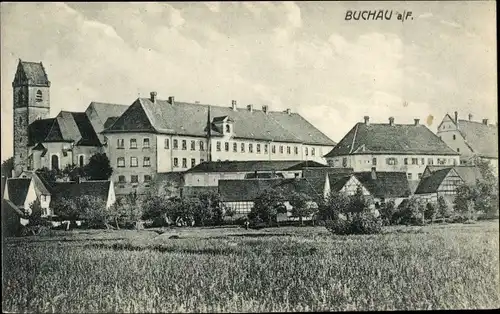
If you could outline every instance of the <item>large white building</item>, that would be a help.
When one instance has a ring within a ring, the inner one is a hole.
[[[417,182],[421,177],[427,165],[459,165],[459,153],[453,150],[435,134],[424,125],[419,124],[419,120],[415,119],[415,124],[394,124],[394,118],[389,118],[389,123],[371,123],[366,115],[363,122],[357,123],[331,151],[325,155],[329,165],[336,168],[353,168],[354,172],[362,172],[369,171],[373,168],[378,172],[405,172],[408,180]]]
[[[175,101],[174,97],[169,97],[168,101],[158,99],[153,91],[150,98],[139,98],[109,127],[101,133],[107,138],[107,148],[114,170],[112,179],[116,182],[117,194],[126,194],[133,191],[141,192],[142,188],[147,187],[157,173],[185,171],[205,161],[286,160],[306,160],[315,161],[325,164],[323,156],[334,147],[335,143],[301,116],[288,110],[279,112],[271,111],[265,106],[259,111],[251,105],[238,109],[236,101],[232,101],[231,106],[213,106]]]

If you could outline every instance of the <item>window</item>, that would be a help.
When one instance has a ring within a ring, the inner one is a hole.
[[[237,152],[237,143],[235,143],[237,142],[233,143],[233,152]]]
[[[253,144],[250,143],[248,149],[249,153],[253,153]]]
[[[430,165],[433,165],[434,163],[434,159],[432,158],[428,158],[427,162],[429,166]]]
[[[454,165],[456,165],[456,159],[452,159],[453,166]]]
[[[184,158],[182,160],[182,166],[183,168],[187,168],[187,160],[188,159]]]
[[[38,90],[36,94],[36,102],[42,102],[43,100],[43,95],[41,91],[42,90]]]
[[[136,157],[131,157],[130,160],[130,166],[133,167],[138,167],[138,158]]]
[[[173,163],[174,163],[174,167],[178,167],[178,158],[174,158]]]
[[[308,156],[308,149],[309,148],[305,147],[305,155]]]
[[[418,163],[418,158],[413,158],[411,159],[412,165],[417,165]]]
[[[217,141],[216,145],[216,149],[217,151],[221,151],[221,142],[219,141]]]
[[[138,183],[138,175],[131,175],[131,183]]]
[[[268,151],[268,144],[264,144],[264,153],[266,153],[267,155]]]
[[[125,159],[124,157],[121,157],[117,158],[117,167],[125,167]]]
[[[169,140],[167,137],[164,142],[164,147],[165,149],[169,149]]]
[[[137,147],[137,143],[136,139],[130,139],[130,148],[132,149],[136,149]]]
[[[387,158],[386,160],[386,164],[389,165],[397,165],[397,159],[392,157],[391,158]]]
[[[373,165],[377,165],[377,158],[373,157],[375,158],[372,158],[372,163]]]
[[[179,140],[175,139],[173,141],[173,149],[178,149],[178,141]]]
[[[226,133],[230,133],[231,129],[229,124],[226,124]]]
[[[152,179],[151,175],[144,175],[144,182],[150,182]]]
[[[425,165],[425,158],[421,158],[421,165]]]
[[[84,155],[80,155],[79,158],[79,166],[82,167],[84,166]]]
[[[457,152],[460,152],[460,148],[457,148]]]
[[[315,148],[311,148],[311,155],[314,156],[315,156]]]
[[[151,166],[150,161],[150,157],[144,157],[143,160],[143,167],[149,167]]]
[[[404,158],[404,165],[408,165],[408,158]]]
[[[347,157],[343,157],[342,161],[342,165],[344,168],[347,167]]]
[[[124,175],[120,175],[118,178],[119,183],[125,183],[126,181],[126,177]]]
[[[272,153],[275,154],[276,152],[276,146],[274,145],[272,145]]]
[[[456,135],[453,135],[453,140],[456,140]]]
[[[291,147],[289,146],[287,146],[287,154],[291,154]]]
[[[187,150],[187,144],[186,140],[182,140],[182,150]]]
[[[193,157],[193,159],[191,159],[191,167],[194,167],[196,165],[196,161]]]
[[[195,141],[193,140],[191,140],[191,144],[190,147],[193,152],[195,149]]]
[[[408,180],[412,180],[412,173],[407,173],[407,178]]]
[[[256,144],[256,147],[257,153],[261,153],[261,145],[260,144]]]
[[[295,145],[294,150],[295,155],[298,155],[299,150],[297,146],[296,147]]]
[[[280,145],[279,148],[279,153],[282,154],[284,153],[283,145]]]
[[[200,163],[203,163],[205,160],[204,159],[200,159]]]
[[[225,142],[225,151],[228,152],[229,150],[229,142]]]
[[[150,148],[150,142],[149,138],[144,138],[143,141],[143,148]]]
[[[202,141],[200,141],[199,144],[200,151],[204,151],[204,142]]]
[[[120,149],[124,149],[124,139],[117,139],[117,148]]]
[[[422,177],[422,173],[418,173],[418,176],[417,174],[419,181]]]
[[[438,158],[437,160],[437,164],[440,165],[445,165],[446,161],[446,159]]]

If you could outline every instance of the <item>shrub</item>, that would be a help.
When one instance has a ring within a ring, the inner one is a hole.
[[[438,215],[442,218],[446,218],[450,217],[451,213],[449,204],[447,200],[442,196],[439,196],[437,200],[437,207]]]
[[[433,202],[428,202],[426,205],[425,211],[424,213],[425,219],[431,220],[433,222],[436,216],[437,211],[436,208],[435,204],[431,203]]]
[[[311,199],[308,195],[303,193],[299,193],[294,191],[290,197],[290,204],[293,208],[292,209],[292,215],[295,217],[299,217],[300,225],[303,225],[303,218],[311,215],[315,213],[316,209],[310,205]]]
[[[326,220],[324,224],[327,230],[334,234],[341,235],[347,235],[351,233],[351,221],[352,220],[348,219],[336,218],[338,219],[330,220]]]
[[[273,189],[269,189],[262,192],[254,201],[254,205],[249,216],[250,219],[255,220],[260,220],[269,224],[276,221],[278,213],[286,213],[286,208],[283,203],[284,201],[283,197],[279,191]]]
[[[326,200],[320,205],[318,215],[319,219],[327,221],[337,219],[338,215],[346,212],[349,205],[350,198],[344,193],[340,192],[335,192],[329,194]]]
[[[422,225],[423,223],[425,208],[424,204],[420,200],[416,198],[412,197],[402,202],[399,207],[398,219],[397,223],[401,224],[410,225]]]
[[[142,216],[142,212],[141,207],[134,204],[130,201],[130,197],[125,197],[121,198],[118,198],[109,211],[110,213],[110,222],[113,222],[117,229],[124,228],[132,228],[136,227]]]
[[[99,153],[92,155],[90,159],[88,164],[84,166],[84,173],[92,180],[107,180],[111,176],[113,172],[113,168],[111,167],[109,159],[105,153]]]
[[[390,201],[382,203],[379,210],[381,216],[380,217],[382,220],[384,224],[389,225],[394,223],[394,217],[396,212],[397,212],[396,208],[395,203],[392,199]]]
[[[382,232],[382,219],[376,217],[372,214],[367,212],[363,212],[361,213],[357,213],[353,215],[350,228],[350,234],[374,234]]]
[[[109,211],[106,207],[106,205],[104,201],[98,197],[85,195],[77,198],[75,202],[77,207],[82,213],[82,218],[86,221],[86,225],[90,228],[100,228],[109,227],[108,224],[112,216],[111,216]]]

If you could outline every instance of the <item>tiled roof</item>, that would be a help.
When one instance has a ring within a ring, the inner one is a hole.
[[[310,167],[302,169],[302,176],[307,178],[310,177],[320,177],[324,178],[326,174],[333,177],[339,176],[346,175],[353,173],[353,168],[343,168],[323,167],[319,167],[309,168]]]
[[[456,173],[460,176],[465,183],[471,185],[475,185],[477,181],[477,180],[481,180],[483,179],[479,168],[475,166],[459,165],[461,166],[427,166],[427,169],[432,173],[433,173],[439,170],[446,169],[454,169]]]
[[[333,192],[338,192],[342,189],[352,176],[353,175],[340,174],[334,175],[336,174],[330,174],[329,172],[328,176],[330,187],[330,191]]]
[[[18,216],[21,217],[25,217],[25,214],[13,203],[10,200],[2,199],[2,211],[6,210],[10,210]],[[4,218],[3,216],[2,218]]]
[[[344,137],[325,157],[329,157],[342,156],[354,154],[422,154],[445,155],[460,155],[449,147],[436,135],[424,125],[410,125],[396,124],[392,125],[386,124],[373,124],[357,123]]]
[[[471,121],[467,120],[462,120],[458,119],[458,129],[468,144],[477,155],[481,157],[498,158],[498,127],[493,125],[486,125],[480,122]]]
[[[20,61],[18,70],[20,69],[23,74],[25,79],[30,80],[30,83],[36,85],[46,85],[50,84],[47,75],[43,66],[41,62],[39,63],[34,62]]]
[[[218,185],[219,194],[221,195],[222,200],[226,202],[243,201],[252,201],[264,191],[271,189],[277,184],[284,179],[245,179],[243,180],[219,180]]]
[[[87,108],[85,112],[89,118],[94,128],[97,133],[101,132],[104,128],[104,126],[109,118],[114,117],[119,117],[127,110],[129,106],[125,105],[108,103],[96,102],[92,102]]]
[[[113,125],[103,132],[143,131],[196,136],[206,136],[206,124],[209,106],[182,102],[176,102],[172,105],[168,101],[158,100],[154,103],[146,98],[138,98]],[[256,139],[283,142],[290,142],[323,145],[334,146],[334,142],[299,115],[295,113],[288,114],[283,112],[265,112],[258,110],[249,111],[245,109],[234,110],[230,107],[210,106],[211,117],[220,117],[227,116],[234,122],[233,133],[235,138]]]
[[[31,181],[32,180],[28,178],[24,179],[16,178],[9,178],[7,181],[8,196],[9,200],[17,206],[24,207],[24,203],[25,203]]]
[[[113,125],[116,120],[118,120],[119,116],[113,117],[115,116],[111,117],[107,118],[107,119],[104,123],[103,128],[104,126],[104,129],[108,128]]]
[[[190,169],[186,171],[186,173],[201,172],[239,172],[272,171],[297,170],[296,166],[305,165],[305,161],[221,161],[219,162],[205,162],[201,163]],[[307,164],[314,165],[310,160]]]
[[[69,198],[74,197],[85,196],[83,195],[91,196],[95,196],[101,199],[106,202],[108,198],[111,181],[106,180],[94,181],[84,181],[79,183],[73,182],[57,182],[53,183],[51,188],[52,196],[52,200],[56,200],[63,197]]]
[[[360,172],[353,174],[363,186],[369,191],[371,195],[377,198],[395,198],[408,197],[411,193],[408,182],[406,172],[376,172],[376,179],[372,179],[372,172]]]
[[[76,145],[85,146],[100,146],[101,144],[93,127],[85,113],[79,112],[73,112],[61,111],[55,118],[49,119],[37,120],[30,124],[29,129],[29,146],[44,142],[70,142],[74,141]]]
[[[439,187],[450,171],[453,171],[452,168],[445,168],[433,171],[431,175],[421,179],[421,180],[414,194],[422,194],[433,193],[437,192]]]
[[[49,195],[51,194],[49,190],[50,186],[50,185],[35,172],[31,171],[24,171],[23,174],[32,179],[37,195]]]

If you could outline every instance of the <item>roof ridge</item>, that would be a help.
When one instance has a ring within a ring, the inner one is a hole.
[[[357,133],[359,123],[356,123],[354,132],[353,139],[349,153],[350,155],[354,149],[354,146]]]

